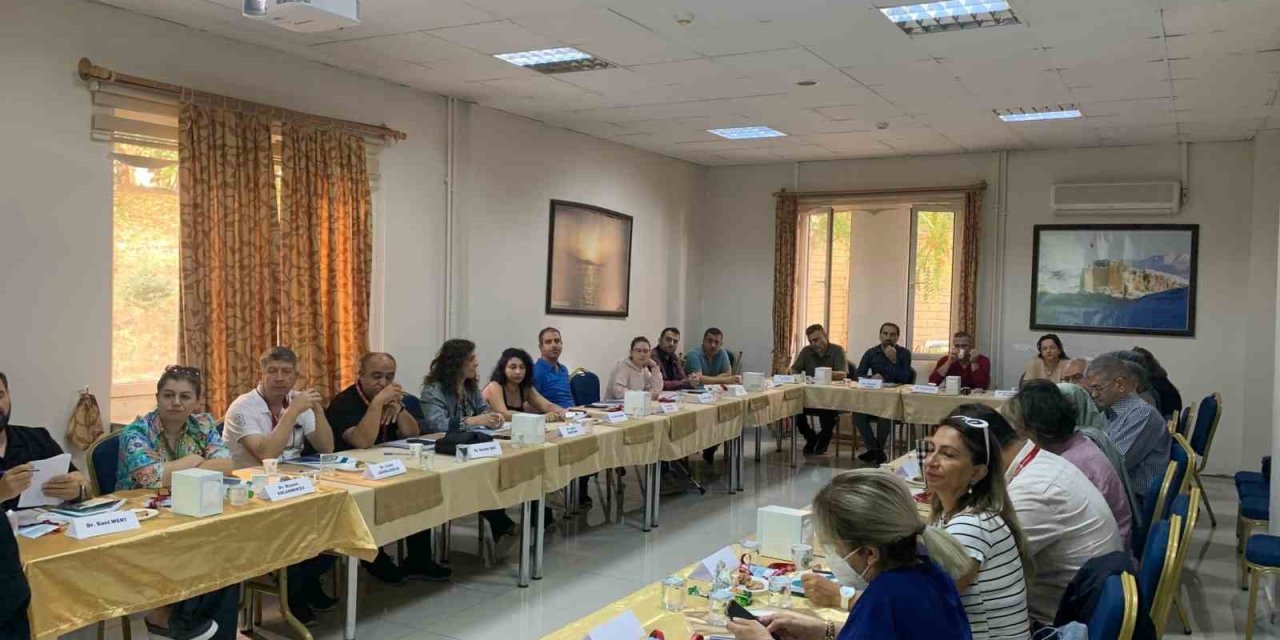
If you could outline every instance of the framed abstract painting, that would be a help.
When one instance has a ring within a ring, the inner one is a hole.
[[[1079,225],[1036,225],[1034,229],[1030,326],[1035,330],[1181,336],[1194,336],[1199,225],[1121,225],[1085,224]]]
[[[629,287],[633,217],[592,205],[556,200],[550,202],[550,217],[546,301],[546,314],[626,317],[629,313]]]

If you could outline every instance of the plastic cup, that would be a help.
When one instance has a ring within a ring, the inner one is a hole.
[[[278,471],[279,460],[276,458],[263,459],[263,468],[268,475],[276,475]]]
[[[676,612],[682,611],[684,607],[686,590],[686,581],[682,576],[676,575],[672,575],[662,581],[662,604],[663,608],[669,611]]]
[[[712,593],[709,598],[709,610],[707,618],[707,624],[714,626],[724,626],[727,622],[727,609],[729,604],[733,599],[733,592],[723,589]]]
[[[321,473],[318,470],[310,469],[302,472],[301,477],[311,481],[312,485],[314,486],[318,485]]]
[[[769,579],[769,589],[771,596],[771,605],[775,607],[785,609],[791,607],[792,580],[789,576],[783,575],[775,575]]]
[[[228,493],[229,501],[232,506],[238,507],[246,505],[249,500],[249,488],[242,484],[238,484],[228,487]]]
[[[422,459],[424,448],[422,443],[408,443],[409,457],[409,466],[413,468],[421,469],[422,463]]]
[[[261,496],[265,494],[269,476],[265,473],[253,473],[251,476],[251,487],[252,491],[255,496]]]
[[[430,471],[434,471],[436,467],[436,453],[433,447],[429,447],[424,449],[423,455],[421,459],[420,468],[421,470]]]
[[[338,455],[334,453],[320,453],[320,469],[323,475],[332,475],[336,470],[338,459]]]

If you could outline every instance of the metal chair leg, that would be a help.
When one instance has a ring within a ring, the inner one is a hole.
[[[1191,635],[1192,632],[1185,609],[1179,596],[1175,595],[1174,602],[1174,608],[1181,624],[1185,635]]]
[[[1209,502],[1208,495],[1205,491],[1200,475],[1198,471],[1193,470],[1192,473],[1194,481],[1201,492],[1202,500],[1201,502],[1207,511],[1210,518],[1211,526],[1212,527],[1216,528],[1217,524],[1216,517]]]
[[[1249,595],[1249,599],[1246,617],[1245,632],[1245,640],[1252,640],[1255,623],[1256,608],[1259,586],[1260,572],[1254,572],[1250,580]]]
[[[278,605],[280,613],[288,625],[294,632],[297,636],[303,640],[313,640],[312,636],[305,626],[292,613],[288,605],[288,585],[287,568],[277,570],[278,598]]]

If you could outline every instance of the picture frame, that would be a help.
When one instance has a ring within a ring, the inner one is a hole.
[[[1030,315],[1031,330],[1194,337],[1195,333],[1199,224],[1053,224],[1034,226]]]
[[[546,314],[616,317],[628,317],[629,305],[633,220],[632,216],[594,205],[553,199],[550,204],[545,310]]]

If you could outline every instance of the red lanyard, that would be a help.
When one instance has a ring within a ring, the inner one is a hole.
[[[289,405],[287,392],[282,402],[282,412],[278,415],[271,411],[269,403],[259,389],[254,388],[256,393],[263,399],[268,408],[268,412],[271,422],[272,430],[276,427],[284,411],[288,409]]]
[[[1015,478],[1031,463],[1041,450],[1038,445],[1033,445],[1033,447],[1027,455],[1013,470],[1009,479],[1009,483]]]

